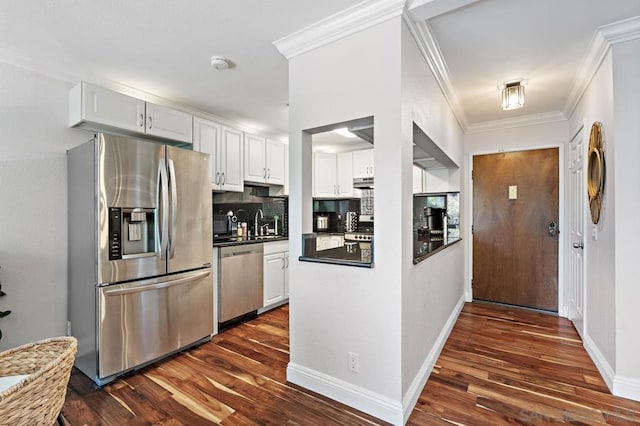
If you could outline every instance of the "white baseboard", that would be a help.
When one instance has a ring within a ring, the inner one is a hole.
[[[608,388],[613,394],[614,384],[614,380],[615,374],[613,369],[600,351],[587,332],[584,333],[583,343],[584,347],[602,376]]]
[[[395,425],[403,425],[403,413],[401,403],[385,396],[325,374],[290,362],[287,368],[287,381],[303,387],[340,402]]]
[[[630,399],[637,401],[640,401],[640,380],[616,375],[614,379],[613,389],[612,393],[616,396],[622,397]]]
[[[450,334],[463,307],[467,296],[462,295],[444,326],[435,343],[421,367],[418,373],[412,382],[403,399],[403,414],[405,423],[408,420],[427,381],[444,346]]]

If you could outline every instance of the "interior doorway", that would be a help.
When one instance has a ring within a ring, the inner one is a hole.
[[[559,148],[550,148],[473,156],[473,222],[472,233],[473,249],[472,282],[474,299],[509,304],[554,312],[558,312],[559,154]]]

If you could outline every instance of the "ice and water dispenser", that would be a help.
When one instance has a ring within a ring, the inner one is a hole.
[[[150,256],[156,255],[159,244],[158,234],[156,225],[158,220],[158,216],[155,208],[125,208],[111,207],[109,210],[109,260],[114,260]]]

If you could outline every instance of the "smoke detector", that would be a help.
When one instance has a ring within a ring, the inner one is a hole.
[[[230,61],[227,59],[223,57],[219,56],[212,56],[211,59],[211,66],[217,70],[224,70],[229,68],[230,66]]]

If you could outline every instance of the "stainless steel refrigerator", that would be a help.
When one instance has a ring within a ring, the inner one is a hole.
[[[209,177],[211,156],[172,146],[98,133],[93,140],[68,151],[68,227],[69,283],[68,304],[69,332],[79,340],[76,366],[99,385],[105,384],[124,372],[137,368],[187,347],[210,339],[213,329],[213,308],[211,187]]]

